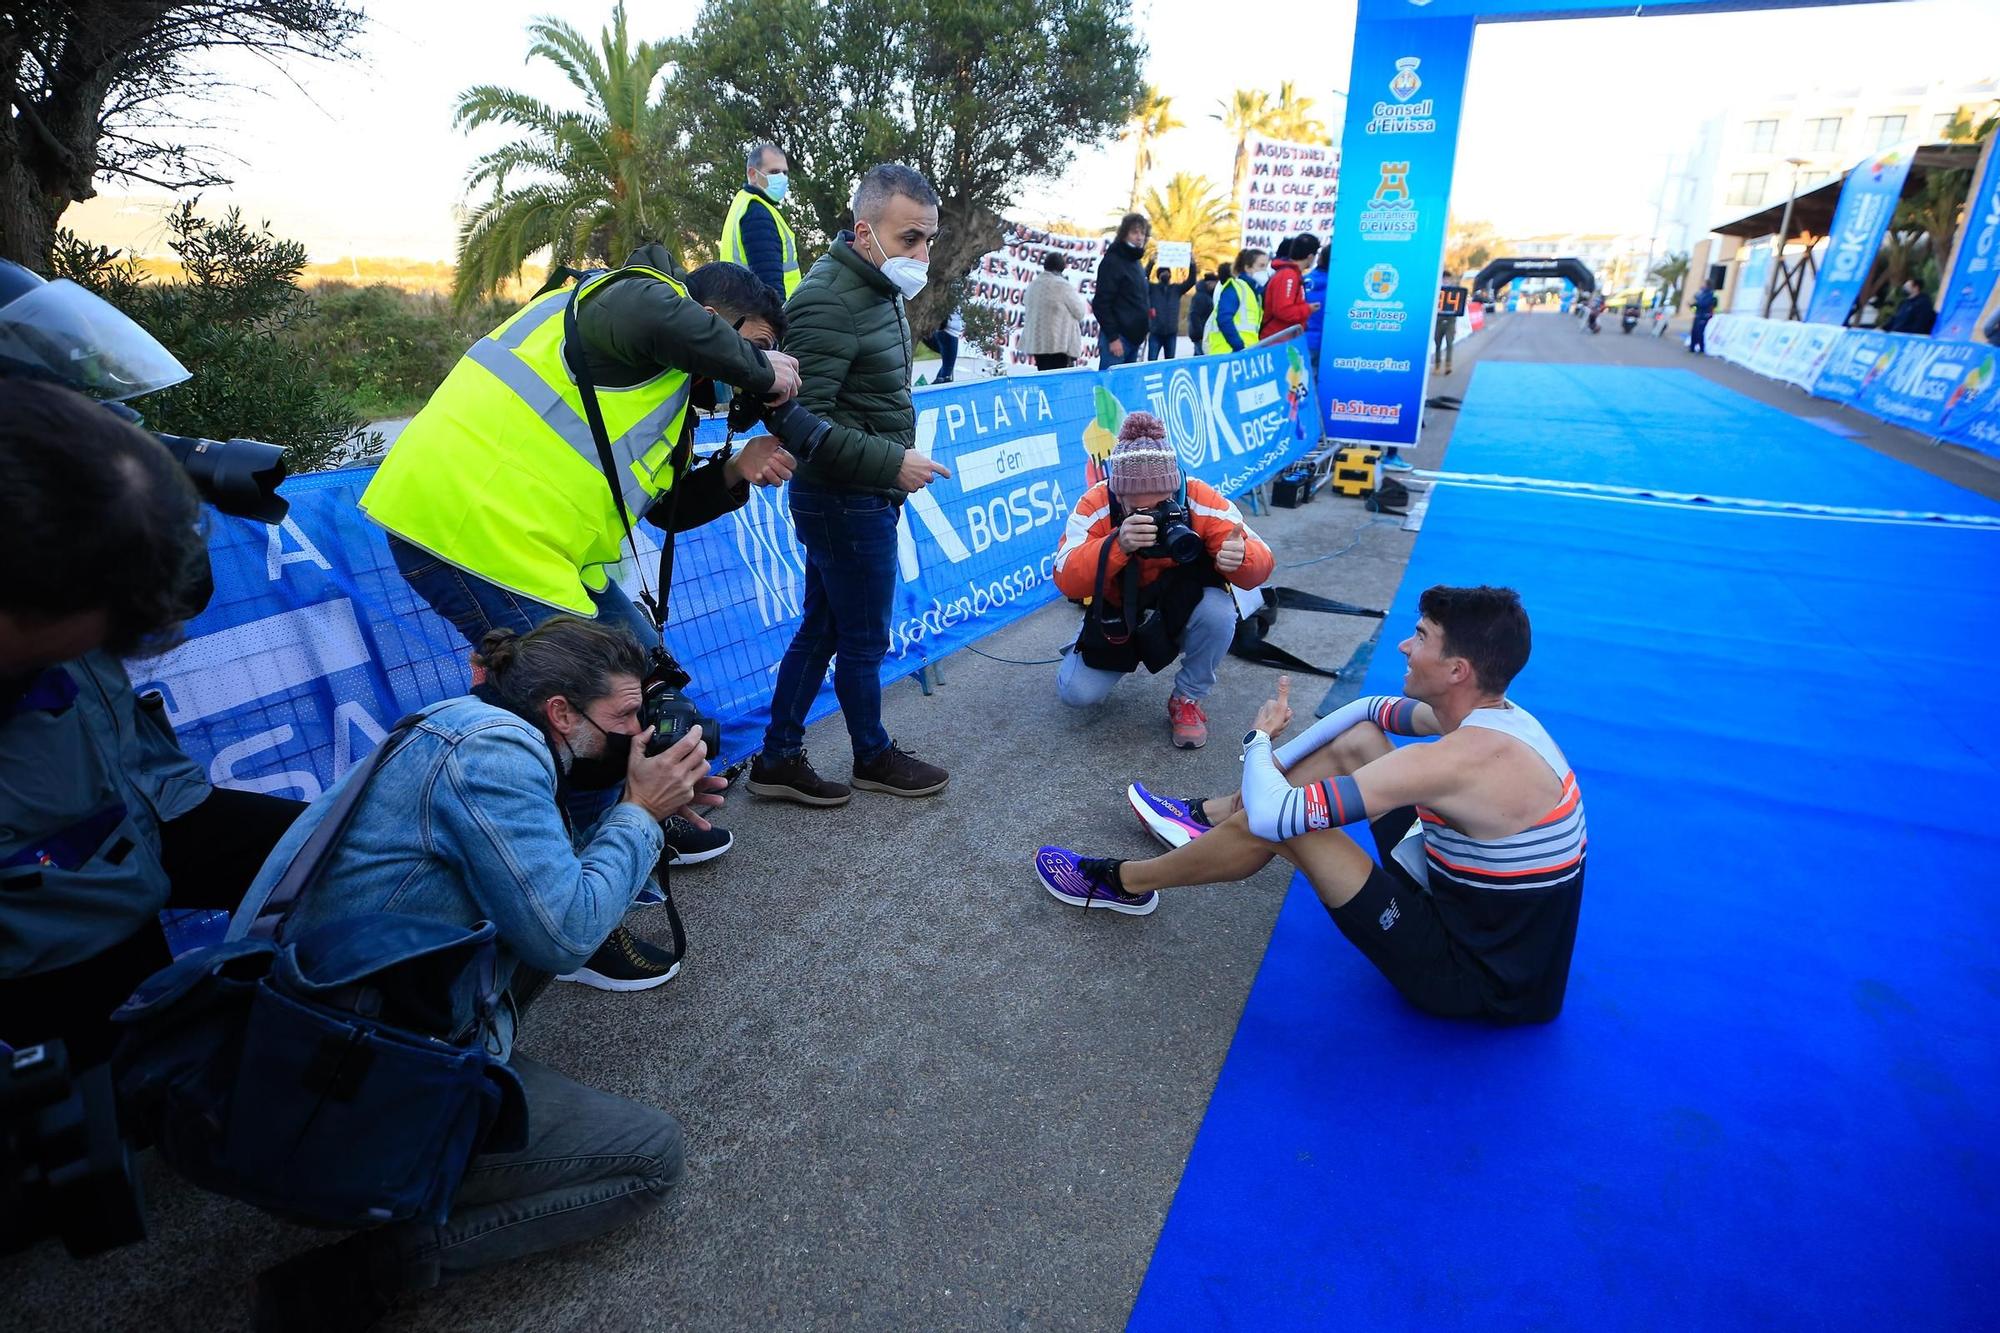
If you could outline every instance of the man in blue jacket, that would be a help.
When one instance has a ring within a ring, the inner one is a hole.
[[[496,928],[502,1004],[485,1044],[518,1074],[527,1098],[527,1143],[519,1150],[474,1155],[443,1225],[409,1222],[375,1228],[300,1254],[260,1276],[254,1295],[258,1330],[366,1329],[400,1297],[474,1270],[597,1236],[652,1213],[682,1175],[681,1129],[668,1113],[578,1083],[513,1049],[522,1015],[548,975],[571,972],[595,956],[632,905],[666,845],[660,822],[677,809],[719,806],[721,778],[710,779],[700,729],[654,756],[638,716],[647,661],[625,626],[562,615],[524,634],[499,628],[486,635],[478,656],[488,681],[476,694],[432,705],[373,773],[314,882],[296,902],[284,928],[291,935],[354,916],[391,911],[468,927],[490,920]],[[232,936],[245,935],[294,858],[365,766],[359,766],[306,811],[273,851],[235,916]],[[588,829],[569,828],[562,797],[577,787],[607,788],[622,781],[621,800]],[[471,1020],[469,998],[455,1020]]]

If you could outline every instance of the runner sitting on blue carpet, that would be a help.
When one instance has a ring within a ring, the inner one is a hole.
[[[1145,915],[1155,910],[1162,887],[1241,881],[1281,854],[1304,873],[1341,932],[1417,1007],[1434,1014],[1509,1022],[1547,1021],[1561,1011],[1585,876],[1586,821],[1574,774],[1543,726],[1504,694],[1531,651],[1529,619],[1512,589],[1438,587],[1422,594],[1418,626],[1399,648],[1407,660],[1403,697],[1375,696],[1348,703],[1275,752],[1274,739],[1291,720],[1286,676],[1246,737],[1242,794],[1187,801],[1160,798],[1134,783],[1128,795],[1147,827],[1176,850],[1147,861],[1085,858],[1062,848],[1041,848],[1036,871],[1050,894],[1074,905]],[[1341,827],[1367,821],[1381,857],[1379,866]],[[1386,734],[1439,739],[1397,749]]]

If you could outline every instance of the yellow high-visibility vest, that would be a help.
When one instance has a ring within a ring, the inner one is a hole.
[[[476,576],[531,599],[588,617],[597,611],[589,592],[604,590],[608,567],[619,562],[624,531],[583,408],[563,356],[563,311],[572,293],[558,289],[533,301],[469,349],[391,448],[359,501],[364,512],[387,531]],[[597,389],[624,508],[634,523],[675,481],[673,458],[686,418],[692,381],[686,372],[668,369],[636,386]],[[621,275],[640,274],[666,283],[685,298],[685,286],[663,272],[635,265],[590,279],[576,292],[579,303]]]
[[[1224,288],[1237,290],[1239,304],[1233,322],[1243,347],[1247,348],[1258,343],[1263,317],[1262,299],[1254,286],[1245,279],[1232,277]],[[1222,331],[1220,320],[1220,297],[1218,294],[1216,305],[1217,318],[1205,335],[1205,350],[1210,353],[1227,353],[1233,350]]]
[[[747,266],[747,259],[741,236],[741,220],[753,203],[768,211],[776,225],[782,247],[784,296],[789,299],[802,279],[794,233],[778,208],[761,195],[745,188],[738,191],[726,216],[720,250],[722,260]]]

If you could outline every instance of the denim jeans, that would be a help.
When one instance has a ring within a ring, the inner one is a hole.
[[[575,614],[530,598],[523,597],[461,569],[391,534],[387,542],[399,572],[419,597],[450,622],[475,649],[488,630],[507,627],[521,634],[560,614]],[[626,624],[644,648],[660,644],[659,632],[617,584],[611,579],[602,591],[589,594],[596,607],[596,619]]]
[[[1176,356],[1178,338],[1178,334],[1149,333],[1147,345],[1147,360],[1172,359]]]
[[[1173,694],[1200,701],[1213,689],[1217,669],[1233,641],[1237,619],[1236,605],[1227,588],[1206,588],[1191,617],[1181,643],[1180,667],[1173,683]],[[1103,701],[1126,673],[1086,667],[1079,652],[1072,651],[1064,656],[1057,677],[1058,696],[1064,704],[1077,708],[1091,707]]]
[[[428,1289],[454,1276],[592,1238],[636,1221],[656,1209],[684,1172],[681,1128],[668,1113],[576,1082],[527,1057],[516,1055],[510,1063],[524,1085],[528,1112],[528,1144],[519,1152],[479,1154],[472,1159],[444,1224],[403,1223],[367,1234],[368,1265],[383,1296]]]
[[[779,664],[764,749],[774,759],[788,758],[803,749],[805,719],[832,661],[835,687],[857,762],[866,763],[888,751],[891,741],[881,722],[881,665],[886,655],[897,574],[897,527],[901,507],[884,496],[807,486],[792,482],[789,500],[797,536],[807,555],[802,623]]]
[[[457,567],[391,534],[387,542],[399,572],[417,595],[454,626],[475,649],[489,630],[506,627],[522,635],[545,621],[570,612],[530,598],[523,597]],[[595,619],[625,624],[645,649],[661,644],[659,632],[613,579],[608,581],[603,591],[589,593],[598,610]],[[578,833],[589,829],[623,797],[621,784],[607,790],[570,792],[566,808]]]
[[[1122,339],[1125,349],[1122,355],[1112,352],[1110,345],[1114,336],[1100,329],[1099,339],[1100,347],[1100,369],[1136,361],[1142,352],[1144,339]]]

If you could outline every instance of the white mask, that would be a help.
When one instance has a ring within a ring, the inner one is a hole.
[[[906,300],[913,300],[927,284],[928,272],[927,262],[908,256],[888,257],[871,231],[871,241],[883,259],[882,272],[898,289]]]
[[[774,203],[781,203],[787,195],[789,186],[788,176],[783,173],[775,173],[767,176],[764,192]]]

